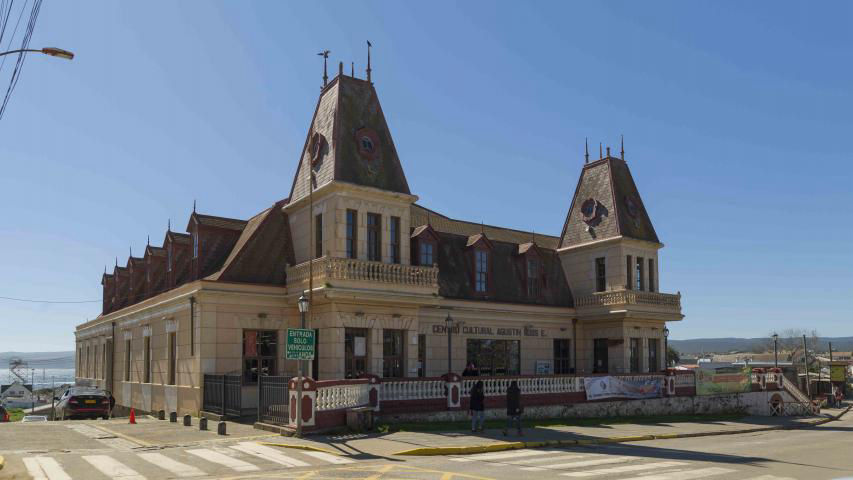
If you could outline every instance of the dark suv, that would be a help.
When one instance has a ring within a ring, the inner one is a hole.
[[[102,390],[85,387],[73,387],[68,390],[60,397],[56,399],[58,403],[54,406],[54,418],[58,419],[87,418],[94,419],[101,417],[108,420],[110,412],[110,405],[109,396]]]

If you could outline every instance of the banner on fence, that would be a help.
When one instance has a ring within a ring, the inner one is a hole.
[[[584,380],[587,400],[593,400],[609,398],[624,398],[637,399],[656,398],[661,396],[662,382],[661,378],[633,378],[629,379],[619,377],[605,376],[603,377],[586,377]]]
[[[751,375],[748,369],[706,369],[700,368],[696,370],[696,389],[697,395],[714,395],[719,394],[751,392]]]

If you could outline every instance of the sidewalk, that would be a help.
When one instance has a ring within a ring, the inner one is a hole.
[[[491,451],[561,445],[608,443],[730,434],[809,427],[837,419],[849,410],[849,406],[843,409],[823,409],[820,417],[803,418],[797,417],[746,417],[733,421],[723,421],[633,424],[618,424],[591,426],[543,426],[525,429],[523,438],[512,434],[504,437],[500,430],[490,429],[478,434],[467,432],[399,432],[383,434],[349,434],[333,436],[316,435],[300,439],[289,437],[274,437],[267,442],[285,447],[315,449],[339,454],[387,457],[395,455],[438,455],[476,453]]]

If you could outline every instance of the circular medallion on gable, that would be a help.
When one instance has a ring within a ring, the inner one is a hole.
[[[592,198],[589,198],[583,202],[580,208],[583,221],[591,226],[599,221],[602,214],[602,208],[601,203]]]
[[[327,149],[327,144],[324,136],[318,132],[315,132],[311,139],[309,146],[309,151],[311,158],[311,162],[312,166],[315,170],[319,167],[323,157]]]
[[[381,143],[377,133],[372,129],[364,127],[359,129],[355,133],[355,140],[358,152],[361,157],[367,161],[367,172],[374,175],[379,167]]]

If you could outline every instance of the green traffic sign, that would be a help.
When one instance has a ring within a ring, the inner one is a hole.
[[[286,353],[286,359],[291,360],[313,360],[315,355],[315,332],[311,329],[305,329],[287,328]]]

